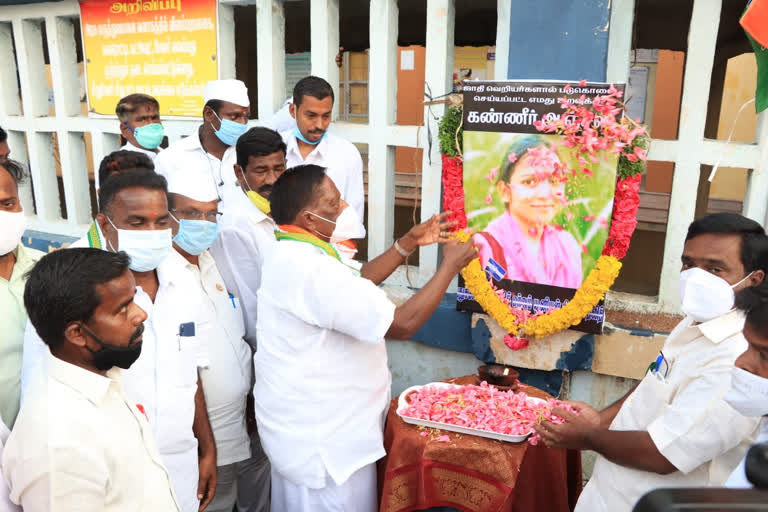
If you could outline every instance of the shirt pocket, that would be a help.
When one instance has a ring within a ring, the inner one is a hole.
[[[198,377],[197,371],[202,358],[207,358],[207,353],[201,345],[202,339],[198,336],[177,336],[179,350],[178,351],[178,374],[179,378],[178,383],[180,387],[196,386]]]
[[[632,401],[627,405],[632,424],[627,424],[626,420],[617,425],[618,429],[644,430],[661,415],[673,399],[676,386],[660,376],[649,372],[628,399]]]
[[[240,300],[236,297],[231,297],[228,302],[229,306],[225,308],[226,313],[225,320],[227,321],[226,328],[231,330],[231,334],[236,338],[243,338],[245,334],[245,329],[244,312],[241,306]]]

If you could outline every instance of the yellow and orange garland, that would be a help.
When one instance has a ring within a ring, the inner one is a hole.
[[[570,301],[561,308],[535,315],[523,314],[503,301],[481,267],[479,258],[474,259],[461,272],[466,287],[472,294],[476,302],[508,333],[505,343],[514,350],[525,348],[529,343],[523,336],[540,338],[559,332],[579,324],[605,296],[617,278],[622,265],[620,260],[625,256],[637,222],[636,216],[639,205],[639,188],[649,141],[645,128],[625,117],[617,122],[611,109],[619,103],[620,93],[611,86],[609,96],[598,97],[601,107],[596,109],[607,116],[601,119],[610,122],[623,133],[611,223],[609,234],[601,255]],[[443,209],[451,212],[452,220],[456,220],[454,239],[464,242],[472,236],[462,229],[468,226],[464,208],[463,173],[463,161],[459,148],[461,107],[454,107],[442,121],[441,134],[455,135],[455,145],[441,142],[441,146],[450,150],[442,155],[443,165]],[[559,121],[551,126],[541,125],[536,128],[547,133],[565,133],[574,143],[571,147],[582,147],[579,143],[587,129],[579,128],[590,124],[576,122],[568,126]],[[594,113],[578,102],[567,106],[569,112],[577,119],[594,118]],[[446,126],[458,120],[458,127]],[[593,135],[600,136],[594,129]]]
[[[604,297],[618,276],[622,264],[615,256],[601,255],[592,269],[575,293],[574,297],[563,307],[531,318],[520,324],[508,305],[499,298],[481,267],[479,258],[474,259],[461,272],[466,287],[473,295],[475,300],[483,309],[490,316],[506,331],[513,336],[527,335],[539,338],[553,334],[580,323]],[[455,234],[455,238],[461,241],[470,239],[470,233],[460,231]]]

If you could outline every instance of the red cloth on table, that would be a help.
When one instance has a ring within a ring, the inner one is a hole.
[[[581,461],[579,451],[549,449],[542,444],[533,447],[527,443],[510,443],[474,436],[445,431],[422,436],[419,427],[404,422],[396,413],[397,403],[396,398],[391,404],[388,412],[384,443],[387,456],[378,462],[380,501],[380,512],[405,512],[432,507],[445,506],[472,512],[527,511],[567,512],[574,508],[582,486]],[[478,384],[477,376],[468,376],[448,381],[458,384]],[[529,395],[541,398],[550,398],[549,394],[529,386],[523,390]],[[449,435],[450,442],[436,441],[440,435]]]

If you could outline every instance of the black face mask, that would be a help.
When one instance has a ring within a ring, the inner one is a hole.
[[[96,351],[91,350],[93,357],[93,363],[96,368],[101,371],[108,370],[116,366],[123,369],[128,369],[137,360],[140,355],[142,347],[142,342],[134,343],[130,343],[142,336],[144,328],[143,323],[130,338],[129,345],[125,346],[116,346],[105,343],[81,322],[80,327],[95,341],[103,348]]]

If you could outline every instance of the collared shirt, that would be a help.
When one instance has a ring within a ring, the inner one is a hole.
[[[186,261],[174,250],[157,268],[159,286],[154,302],[141,287],[137,287],[135,301],[148,315],[145,325],[141,357],[124,373],[126,394],[137,402],[143,404],[149,419],[162,459],[168,469],[182,512],[194,512],[197,508],[197,485],[198,479],[197,450],[198,444],[193,432],[193,427],[198,376],[198,368],[208,365],[203,334],[212,327],[207,324],[199,286],[191,277],[186,268]],[[181,324],[194,324],[195,336],[180,336]]]
[[[242,208],[247,199],[240,188],[234,173],[234,165],[236,161],[236,153],[235,146],[231,146],[225,151],[221,160],[204,150],[198,134],[200,130],[196,130],[192,135],[175,142],[157,156],[155,160],[155,171],[159,174],[167,177],[172,173],[201,173],[205,176],[209,176],[216,186],[220,198],[219,211],[225,214],[234,214]]]
[[[578,288],[582,281],[581,248],[572,235],[566,231],[559,231],[548,225],[542,227],[543,232],[536,252],[530,249],[527,242],[528,237],[513,216],[506,212],[489,223],[485,232],[493,237],[503,252],[503,256],[494,256],[494,250],[488,239],[481,234],[474,234],[473,241],[480,246],[479,256],[483,269],[491,258],[502,260],[497,262],[505,268],[507,272],[504,278],[518,281],[571,288]]]
[[[123,383],[126,396],[143,407],[146,413],[163,462],[169,473],[182,512],[196,512],[198,507],[197,492],[198,475],[197,454],[197,442],[192,429],[195,407],[194,397],[197,389],[198,367],[208,365],[206,350],[201,350],[203,336],[178,336],[182,323],[194,324],[195,333],[204,333],[209,327],[205,322],[204,307],[198,285],[185,267],[186,261],[174,250],[157,268],[159,286],[154,302],[139,285],[134,300],[149,316],[144,323],[142,354],[131,367],[123,372]],[[24,370],[22,374],[22,400],[26,402],[28,394],[45,370],[48,348],[38,336],[33,326],[28,323],[24,343]]]
[[[286,159],[288,168],[305,164],[314,164],[326,168],[328,177],[332,179],[344,200],[355,209],[362,223],[364,217],[363,163],[359,152],[353,144],[331,133],[327,134],[319,144],[308,154],[306,159],[302,158],[296,139],[292,131],[286,131],[281,134],[287,146]]]
[[[745,464],[746,457],[741,460],[741,461],[726,482],[724,486],[731,488],[743,488],[750,489],[754,487],[752,483],[747,478]],[[762,417],[760,423],[760,433],[754,443],[763,443],[768,442],[768,417]]]
[[[210,422],[214,435],[217,451],[217,466],[223,466],[250,458],[250,440],[247,432],[245,415],[246,399],[250,389],[252,374],[252,353],[249,346],[243,339],[244,329],[242,310],[239,299],[227,291],[212,257],[207,250],[199,255],[199,267],[188,262],[186,266],[200,285],[200,291],[205,304],[203,324],[208,326],[207,332],[197,333],[205,339],[209,366],[200,369],[200,378],[202,382]]]
[[[266,253],[277,243],[274,234],[276,226],[273,220],[250,203],[250,207],[232,216],[222,216],[218,236],[210,250],[227,288],[234,296],[239,297],[242,306],[245,324],[245,338],[252,348],[256,351],[257,291],[261,285],[262,267]]]
[[[9,428],[13,427],[19,409],[24,331],[27,320],[23,297],[26,280],[25,275],[44,254],[39,251],[27,248],[20,244],[13,250],[16,260],[11,273],[10,281],[0,277],[0,315],[3,319],[0,331],[0,418]]]
[[[30,511],[175,511],[179,509],[170,484],[169,477],[161,461],[148,423],[134,401],[128,399],[121,388],[121,369],[113,367],[104,377],[48,355],[47,377],[32,390],[20,413],[16,426],[4,448],[1,470],[11,489],[11,500]]]
[[[744,316],[735,310],[707,322],[696,324],[688,317],[675,327],[662,349],[668,365],[662,363],[659,373],[648,372],[634,391],[623,404],[611,426],[612,430],[648,431],[658,450],[679,470],[667,476],[619,466],[599,456],[591,478],[577,503],[577,512],[611,512],[629,510],[644,493],[659,487],[722,486],[757,435],[759,418],[746,418],[730,407],[722,398],[730,387],[730,376],[735,360],[748,346],[742,334]]]
[[[255,409],[261,441],[274,470],[293,483],[313,488],[323,488],[330,479],[338,485],[343,484],[356,470],[383,457],[383,418],[389,401],[391,381],[383,337],[393,321],[395,306],[381,289],[353,269],[311,244],[295,241],[278,241],[265,258],[258,298],[257,332],[259,347],[254,357],[256,380],[254,391]]]

